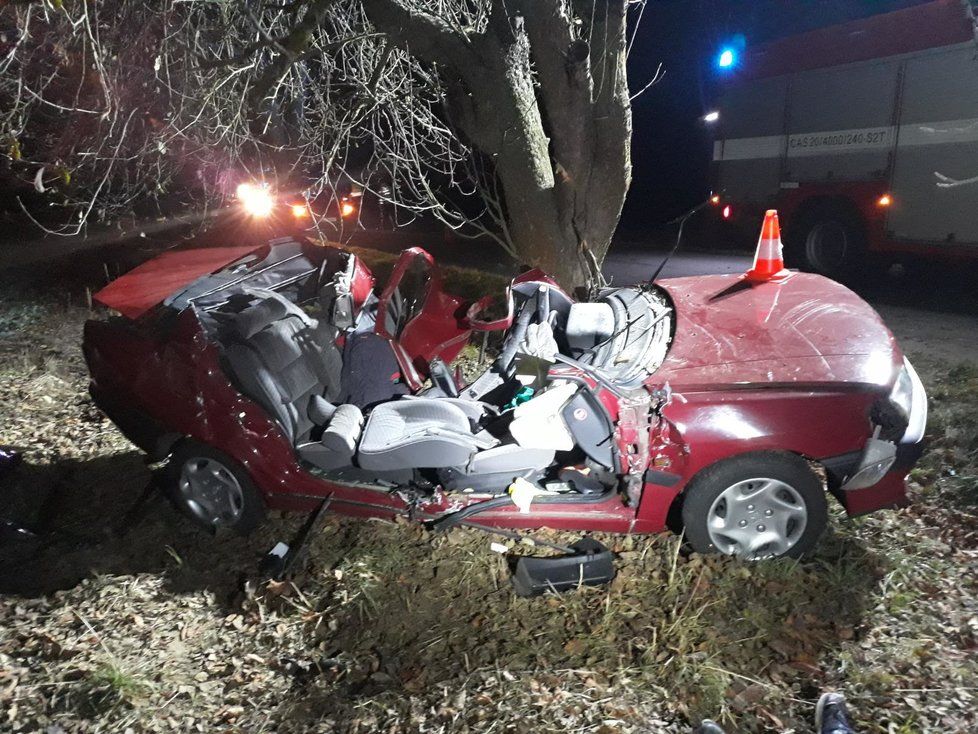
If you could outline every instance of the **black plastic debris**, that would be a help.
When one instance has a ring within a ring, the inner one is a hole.
[[[555,557],[541,557],[525,556],[518,559],[512,579],[513,588],[518,596],[528,597],[541,594],[548,590],[560,592],[576,588],[583,585],[594,586],[605,584],[613,580],[616,574],[613,562],[613,554],[607,547],[592,538],[585,537],[571,545],[574,553]]]

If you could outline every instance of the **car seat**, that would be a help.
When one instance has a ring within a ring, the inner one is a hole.
[[[477,476],[506,474],[510,478],[542,471],[553,462],[556,450],[572,448],[573,442],[559,415],[560,410],[577,389],[576,385],[569,383],[546,391],[517,409],[516,422],[531,420],[535,428],[546,427],[548,435],[531,436],[528,430],[514,440],[515,434],[497,438],[482,428],[482,419],[495,412],[489,405],[460,398],[436,397],[407,397],[376,406],[368,417],[355,459],[361,468],[385,471],[407,468],[453,469],[448,475],[462,483]],[[553,440],[562,433],[566,434],[566,440]]]
[[[224,357],[234,379],[244,394],[256,401],[279,423],[289,440],[295,444],[307,439],[315,424],[309,416],[310,401],[317,396],[334,401],[341,391],[342,356],[335,343],[336,330],[329,325],[319,323],[278,293],[256,289],[249,293],[256,301],[236,314],[226,318],[222,340],[224,344]]]
[[[378,405],[369,414],[357,454],[357,462],[363,469],[388,470],[407,467],[430,468],[465,465],[477,450],[490,448],[499,442],[489,434],[474,432],[469,416],[463,408],[449,398],[412,398],[392,401]]]

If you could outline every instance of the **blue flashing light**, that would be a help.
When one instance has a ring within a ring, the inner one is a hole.
[[[722,69],[729,69],[735,65],[737,58],[737,53],[733,48],[727,47],[722,49],[717,58],[717,66]]]

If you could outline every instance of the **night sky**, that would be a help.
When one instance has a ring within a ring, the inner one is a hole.
[[[735,36],[742,35],[747,47],[792,34],[919,4],[923,0],[649,0],[629,58],[630,85],[634,94],[652,78],[660,61],[667,72],[660,82],[633,101],[633,183],[625,207],[622,228],[627,232],[670,220],[705,198],[710,188],[709,165],[712,146],[708,131],[699,119],[712,106],[723,77],[713,65],[720,48]]]

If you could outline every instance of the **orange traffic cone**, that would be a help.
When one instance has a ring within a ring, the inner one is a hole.
[[[745,278],[752,282],[763,282],[777,279],[790,275],[784,266],[777,210],[766,210],[765,216],[752,267],[745,273]]]

